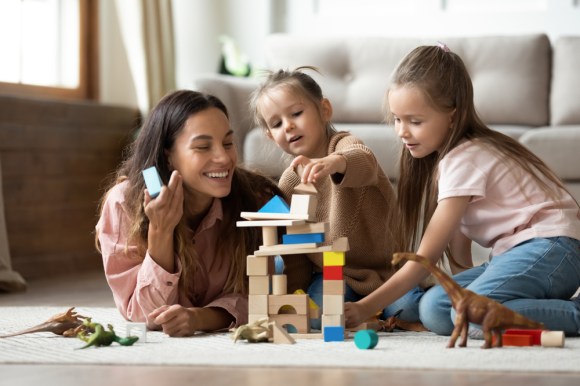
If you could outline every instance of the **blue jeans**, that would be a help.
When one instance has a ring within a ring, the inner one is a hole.
[[[424,290],[417,286],[395,302],[390,305],[383,310],[382,317],[386,319],[387,317],[391,316],[400,310],[404,310],[398,317],[404,320],[411,322],[415,322],[419,321],[419,301],[424,293]],[[315,273],[307,292],[310,297],[322,310],[323,306],[323,277],[322,273]],[[356,302],[364,297],[358,294],[347,285],[346,286],[344,298],[345,302]],[[321,330],[321,319],[311,319],[311,329]]]
[[[580,306],[569,299],[580,286],[580,241],[566,237],[537,238],[526,241],[500,255],[494,256],[490,262],[455,275],[454,279],[459,285],[481,295],[486,296],[531,319],[543,323],[547,329],[563,331],[568,335],[578,335],[580,330]],[[450,335],[454,327],[453,321],[455,314],[448,296],[441,286],[437,285],[426,292],[420,301],[419,308],[422,323],[430,330],[441,335]]]

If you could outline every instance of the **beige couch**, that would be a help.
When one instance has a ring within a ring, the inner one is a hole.
[[[544,34],[535,35],[439,38],[465,60],[474,84],[476,106],[484,121],[492,127],[517,139],[542,158],[565,182],[576,198],[580,201],[580,36],[559,38],[552,43]],[[333,122],[338,129],[348,130],[360,138],[372,148],[385,171],[392,180],[396,182],[399,141],[392,130],[383,123],[382,103],[390,74],[402,57],[415,46],[436,43],[434,38],[353,37],[349,38],[329,37],[308,38],[279,34],[268,37],[265,51],[269,69],[292,68],[303,65],[312,65],[321,69],[322,75],[313,74],[334,106]],[[236,130],[241,159],[245,165],[273,176],[279,176],[289,161],[264,134],[262,130],[253,126],[248,107],[249,95],[261,79],[245,79],[212,75],[195,78],[193,88],[211,93],[223,99],[231,112],[232,127]]]

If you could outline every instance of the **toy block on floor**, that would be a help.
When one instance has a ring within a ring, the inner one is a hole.
[[[273,343],[278,344],[295,344],[296,342],[294,338],[284,329],[279,327],[277,323],[273,323],[272,327],[273,331]]]
[[[529,336],[533,339],[532,340],[531,344],[536,345],[541,345],[541,337],[542,333],[546,330],[534,329],[506,329],[502,335],[524,335]]]
[[[280,326],[287,329],[287,331],[291,333],[295,332],[300,333],[308,333],[310,330],[310,321],[308,315],[288,314],[278,314],[276,315],[268,315],[270,321],[275,321]],[[297,331],[291,331],[285,326],[293,326]]]
[[[361,330],[356,333],[354,337],[354,341],[357,348],[362,349],[371,349],[375,348],[378,343],[379,339],[377,333],[373,330]]]
[[[323,280],[343,280],[343,266],[324,266],[323,269]]]
[[[340,342],[345,340],[345,332],[344,327],[340,326],[326,326],[328,327],[324,327],[323,331],[324,341],[327,342]]]
[[[541,343],[542,347],[556,347],[563,348],[565,344],[565,335],[563,331],[543,331],[541,335]]]
[[[318,243],[323,243],[325,238],[325,233],[309,233],[307,234],[286,234],[282,236],[283,244],[287,245],[288,244],[295,244]]]
[[[291,294],[287,295],[268,295],[268,314],[272,315],[279,314],[280,308],[287,306],[291,306],[295,310],[296,314],[301,315],[308,314],[308,295],[298,295]]]
[[[335,252],[331,251],[329,252],[324,252],[323,255],[323,265],[326,266],[344,266],[345,264],[345,252]]]
[[[309,195],[293,194],[291,200],[290,213],[299,214],[307,214],[312,217],[315,217],[316,210],[317,204],[317,196],[313,195]]]
[[[513,346],[520,347],[533,346],[532,341],[532,337],[528,335],[508,334],[503,333],[502,336],[502,346]],[[492,336],[492,344],[496,344],[497,337]]]
[[[251,295],[269,295],[270,291],[270,276],[249,276],[249,289],[248,293]]]
[[[249,255],[246,260],[246,272],[247,276],[267,276],[269,273],[269,261],[268,257],[261,256],[257,256]]]
[[[303,222],[303,224],[295,224],[286,226],[286,234],[295,234],[316,233],[325,233],[325,234],[329,232],[329,222],[309,223]],[[289,221],[291,220],[286,220]]]
[[[132,331],[137,331],[138,333],[139,340],[142,344],[147,342],[147,330],[146,323],[140,322],[130,322],[126,324],[126,337],[134,335]]]
[[[266,203],[263,207],[258,210],[258,213],[290,213],[290,208],[280,196],[276,195]]]
[[[322,305],[323,313],[323,318],[325,314],[326,315],[340,315],[344,314],[344,299],[343,295],[329,295],[323,294],[323,307]]]

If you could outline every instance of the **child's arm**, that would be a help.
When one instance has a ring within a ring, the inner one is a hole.
[[[299,166],[303,166],[301,181],[303,183],[315,183],[330,175],[339,173],[344,174],[346,170],[346,160],[343,156],[335,154],[331,154],[325,157],[317,159],[313,159],[303,156],[297,156],[290,165],[295,169]]]
[[[195,307],[187,308],[180,305],[174,305],[168,306],[166,305],[159,308],[150,313],[148,316],[155,324],[162,327],[163,332],[170,336],[176,337],[179,336],[190,336],[199,331],[203,331],[207,332],[220,330],[229,327],[235,318],[223,308],[213,307]]]
[[[409,261],[379,288],[358,302],[345,304],[345,319],[346,327],[355,327],[401,297],[428,276],[428,272],[419,264],[415,262]],[[458,228],[461,219],[469,201],[469,196],[453,197],[442,200],[437,207],[426,230],[419,247],[417,253],[435,262],[441,257],[446,247]]]

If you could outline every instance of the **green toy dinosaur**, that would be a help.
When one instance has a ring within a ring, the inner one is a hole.
[[[89,335],[86,332],[82,331],[76,336],[87,343],[85,346],[78,348],[83,349],[91,346],[98,347],[111,345],[114,341],[124,346],[132,346],[139,338],[136,336],[130,336],[123,338],[116,335],[114,331],[113,326],[109,324],[107,325],[108,331],[104,329],[103,325],[91,321],[91,318],[86,318],[82,323],[94,332]]]

